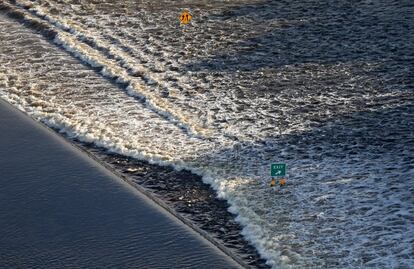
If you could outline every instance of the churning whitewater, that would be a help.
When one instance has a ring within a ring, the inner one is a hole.
[[[272,268],[414,268],[414,96],[413,91],[414,37],[413,6],[393,1],[363,1],[352,6],[345,1],[309,1],[305,3],[278,1],[186,1],[184,6],[163,1],[79,1],[17,0],[0,2],[0,96],[38,120],[73,138],[92,143],[109,151],[162,165],[170,165],[177,169],[187,169],[200,176],[216,190],[219,197],[225,199],[243,227],[243,234]],[[270,163],[288,163],[287,186],[281,189],[269,187]],[[184,29],[179,25],[178,17],[183,8],[190,6],[194,21]]]

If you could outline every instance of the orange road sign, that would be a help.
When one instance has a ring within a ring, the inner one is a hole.
[[[183,24],[187,24],[191,21],[192,17],[192,16],[189,12],[185,10],[180,16],[180,23]]]

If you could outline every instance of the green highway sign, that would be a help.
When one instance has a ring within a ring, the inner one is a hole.
[[[272,177],[279,176],[285,176],[286,174],[286,164],[271,164],[271,175]]]

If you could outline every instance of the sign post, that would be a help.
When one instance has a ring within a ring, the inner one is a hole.
[[[187,24],[191,21],[192,17],[192,15],[188,12],[190,11],[184,10],[180,16],[179,19],[180,19],[180,23],[185,25]]]
[[[280,164],[271,164],[271,176],[274,177],[279,176],[277,177],[282,177],[286,176],[286,164],[282,163],[278,163]]]

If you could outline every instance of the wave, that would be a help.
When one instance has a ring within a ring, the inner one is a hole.
[[[330,76],[339,78],[348,92],[322,92],[312,89],[304,93],[288,89],[277,94],[272,93],[247,95],[245,88],[258,86],[250,77],[247,81],[237,74],[221,72],[188,71],[182,69],[182,62],[189,63],[174,50],[174,36],[165,34],[165,44],[148,33],[145,10],[127,18],[106,12],[91,4],[83,9],[64,1],[57,3],[46,1],[1,3],[0,8],[16,19],[37,30],[51,41],[84,63],[77,62],[57,48],[39,40],[28,30],[14,29],[11,23],[3,21],[9,40],[1,41],[0,96],[42,122],[84,142],[89,142],[113,152],[161,165],[172,165],[176,170],[185,169],[202,176],[204,182],[212,185],[219,198],[228,200],[229,208],[243,228],[242,234],[255,247],[270,266],[288,268],[356,267],[366,264],[393,266],[402,260],[412,264],[404,249],[413,237],[413,222],[409,217],[413,209],[409,187],[414,171],[408,160],[413,156],[411,122],[413,95],[405,90],[378,91],[370,76],[355,75],[355,68],[376,69],[375,62],[355,67],[358,63],[309,65],[315,69],[311,75],[320,78],[315,84]],[[279,189],[268,187],[270,163],[288,162],[289,174],[287,187]],[[269,77],[272,81],[285,79],[305,66],[286,66],[274,71],[280,73],[280,78]],[[246,76],[265,77],[265,68],[257,71],[246,71]],[[238,88],[228,88],[226,82],[240,78]],[[156,22],[170,30],[172,26],[158,17]],[[7,56],[6,49],[16,45],[14,57]],[[33,42],[26,45],[20,35]],[[358,88],[362,81],[366,88],[362,91]],[[12,58],[27,59],[25,64]],[[206,33],[197,33],[207,41]],[[36,51],[44,56],[35,58]],[[85,8],[90,14],[81,15]],[[141,29],[137,34],[132,29]]]

